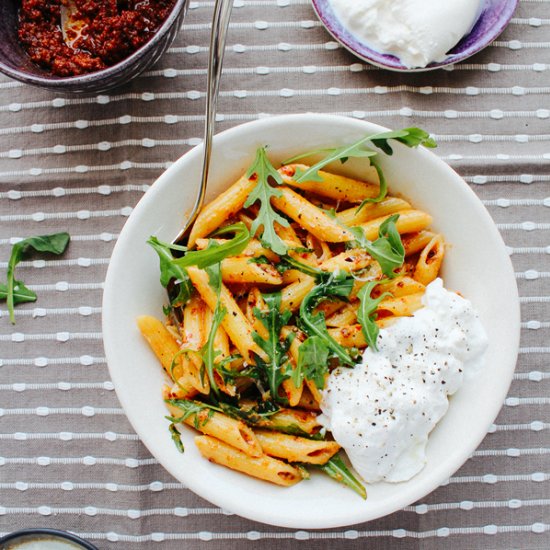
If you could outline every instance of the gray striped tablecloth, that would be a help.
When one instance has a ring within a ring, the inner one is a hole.
[[[415,125],[431,130],[439,143],[437,154],[461,173],[488,208],[502,234],[514,264],[521,299],[522,337],[516,374],[504,407],[479,449],[448,483],[416,504],[383,519],[347,528],[305,532],[269,527],[230,515],[195,496],[167,474],[143,447],[124,416],[110,381],[103,351],[100,325],[102,286],[112,248],[126,219],[151,182],[174,160],[201,140],[209,24],[213,2],[193,1],[178,40],[157,66],[124,88],[95,97],[60,97],[0,77],[0,272],[4,274],[13,238],[66,230],[73,236],[69,251],[60,259],[26,261],[19,266],[19,277],[39,293],[38,302],[17,307],[17,325],[11,326],[2,303],[0,322],[0,534],[31,526],[57,527],[79,533],[102,549],[251,548],[379,549],[504,548],[539,549],[550,548],[550,308],[550,127],[550,0],[521,0],[511,25],[489,48],[453,69],[410,75],[388,73],[364,64],[335,43],[315,18],[308,0],[235,0],[219,108],[219,130],[265,115],[308,111],[336,113],[368,120],[393,128]]]

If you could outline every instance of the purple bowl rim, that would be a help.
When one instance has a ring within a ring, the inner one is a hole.
[[[114,65],[98,71],[91,73],[69,77],[42,76],[12,68],[0,60],[0,72],[17,80],[32,84],[41,85],[53,88],[68,89],[72,86],[80,84],[90,84],[106,80],[119,74],[145,55],[168,33],[175,21],[180,15],[181,11],[187,8],[189,0],[176,0],[175,4],[171,12],[151,39],[130,55]]]
[[[0,544],[17,541],[18,538],[35,535],[48,535],[61,538],[80,545],[85,550],[98,550],[96,546],[74,534],[66,531],[50,528],[28,528],[15,531],[0,538]]]
[[[490,29],[490,31],[482,35],[482,39],[476,41],[463,52],[448,55],[444,61],[430,63],[426,67],[414,68],[408,68],[402,64],[396,56],[381,53],[372,49],[349,31],[340,21],[333,11],[330,5],[330,0],[311,0],[315,13],[330,34],[341,44],[352,53],[362,59],[376,66],[398,72],[404,72],[408,73],[429,71],[448,66],[464,60],[477,53],[486,47],[501,34],[508,25],[519,3],[519,0],[504,0],[505,5],[499,18],[499,23]],[[480,20],[487,6],[484,7],[478,20]],[[484,0],[485,4],[492,0]]]

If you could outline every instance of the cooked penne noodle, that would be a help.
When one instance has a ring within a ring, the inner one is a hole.
[[[418,232],[424,229],[430,225],[432,220],[431,216],[424,212],[417,210],[410,209],[408,210],[396,212],[399,216],[396,225],[397,231],[400,233]],[[384,216],[359,225],[364,230],[366,239],[374,240],[378,237],[379,227],[389,216]]]
[[[292,335],[293,338],[289,348],[289,358],[293,369],[295,369],[298,363],[299,349],[303,339],[303,334],[298,329],[294,330],[290,327],[283,327],[281,331],[281,338],[287,338]],[[303,389],[303,382],[297,387],[291,378],[287,378],[282,383],[283,392],[291,407],[297,406],[301,397]]]
[[[304,275],[302,272],[296,269],[290,269],[283,272],[282,275],[283,285],[289,285],[293,283],[297,282],[303,279]]]
[[[326,318],[326,322],[327,326],[333,328],[340,327],[357,323],[357,310],[358,304],[348,304],[332,315]]]
[[[371,183],[346,177],[320,170],[318,171],[321,181],[311,181],[297,182],[293,177],[298,167],[303,171],[307,170],[309,166],[301,164],[290,164],[280,168],[279,171],[285,184],[302,190],[311,192],[317,195],[344,202],[358,203],[362,201],[366,198],[373,198],[378,196],[379,192],[379,184]]]
[[[210,461],[247,474],[248,475],[274,483],[283,486],[290,486],[302,480],[300,470],[284,462],[265,455],[258,457],[252,457],[212,437],[204,436],[197,436],[194,441],[202,455]]]
[[[223,282],[227,284],[237,284],[241,283],[250,284],[279,285],[283,282],[282,277],[278,271],[270,264],[255,263],[248,258],[241,256],[237,256],[224,259],[221,263],[221,273]]]
[[[433,281],[437,276],[441,267],[445,251],[445,247],[443,237],[440,235],[436,235],[423,250],[420,255],[413,274],[413,278],[423,284],[426,285]]]
[[[410,294],[421,293],[425,292],[425,285],[408,276],[404,275],[395,278],[386,283],[383,283],[376,286],[372,293],[372,297],[377,297],[385,292],[389,292],[395,297],[405,296]]]
[[[306,238],[306,247],[312,250],[313,257],[315,258],[316,262],[321,262],[327,260],[333,256],[332,250],[327,242],[320,240],[313,235],[308,234]]]
[[[223,284],[221,290],[219,299],[226,312],[222,321],[222,325],[226,331],[229,337],[242,356],[249,362],[253,362],[252,352],[263,356],[263,351],[257,346],[252,337],[253,329],[246,317],[229,291]],[[188,274],[194,286],[211,310],[215,310],[218,300],[218,296],[214,290],[210,285],[208,275],[206,271],[193,267],[188,267]]]
[[[138,317],[137,324],[140,331],[159,360],[163,368],[171,379],[176,379],[183,375],[183,368],[181,362],[181,357],[177,355],[180,351],[179,345],[161,321],[152,316],[144,315]]]
[[[191,248],[198,238],[206,237],[221,226],[228,218],[239,211],[243,206],[256,184],[255,180],[249,180],[245,175],[203,208],[194,223],[189,237],[188,244]]]
[[[411,209],[411,205],[405,200],[395,197],[389,197],[378,203],[374,203],[366,204],[360,208],[356,207],[350,208],[337,213],[337,219],[345,225],[350,226],[358,225],[377,218],[393,214],[404,210]]]
[[[422,306],[422,296],[425,294],[423,292],[419,293],[411,294],[398,297],[385,298],[378,306],[378,311],[388,312],[395,316],[410,316]]]
[[[328,259],[319,265],[319,268],[324,271],[333,272],[337,270],[341,270],[347,272],[353,272],[367,268],[373,264],[374,262],[371,256],[364,250],[353,248],[345,251]]]
[[[285,241],[290,248],[303,246],[302,242],[294,230],[291,225],[285,226],[275,222],[274,227],[277,234],[283,241]]]
[[[260,443],[265,454],[292,462],[315,464],[325,464],[341,447],[334,441],[318,441],[309,439],[302,437],[264,430],[255,430],[255,434]]]
[[[253,431],[243,422],[229,417],[224,414],[203,407],[199,412],[188,415],[183,421],[188,425],[207,435],[214,437],[220,440],[250,456],[256,457],[261,456],[263,452],[260,444]],[[184,412],[176,406],[167,402],[167,408],[175,419],[183,416]]]
[[[314,396],[312,396],[311,392],[307,384],[303,391],[299,402],[297,406],[308,411],[320,411],[319,405],[319,401],[316,400]]]
[[[286,310],[295,311],[299,308],[302,301],[315,285],[315,281],[313,277],[304,274],[303,277],[283,288],[281,292],[281,309],[282,311]]]
[[[272,198],[271,201],[274,206],[321,240],[331,242],[345,242],[353,239],[353,235],[309,201],[294,191],[287,187],[280,187],[281,196]]]
[[[192,295],[183,309],[183,320],[182,327],[183,343],[186,348],[198,351],[206,342],[208,337],[209,323],[207,323],[206,316],[210,310],[202,298],[197,295]]]
[[[360,323],[342,327],[334,328],[329,328],[328,332],[335,341],[344,346],[349,348],[353,347],[361,349],[366,347],[367,345]]]
[[[320,405],[322,400],[322,396],[321,392],[317,386],[314,381],[306,378],[304,382],[310,393],[311,397],[316,404],[316,405],[320,410]],[[325,382],[328,374],[325,377]]]
[[[406,256],[412,255],[422,250],[431,240],[435,235],[431,231],[423,230],[418,232],[403,234],[402,237],[402,241],[405,251]]]

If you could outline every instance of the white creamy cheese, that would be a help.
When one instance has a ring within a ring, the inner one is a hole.
[[[434,61],[444,61],[448,51],[459,42],[461,38],[470,32],[481,12],[483,0],[330,0],[335,13],[345,27],[360,40],[376,51],[398,57],[407,68],[422,68]]]
[[[318,418],[344,449],[357,472],[368,482],[385,481],[396,482],[408,480],[425,466],[425,450],[429,434],[448,409],[448,397],[458,390],[466,373],[472,375],[481,367],[488,340],[477,314],[469,301],[443,288],[441,278],[428,285],[423,300],[424,307],[415,312],[414,316],[401,318],[378,335],[378,353],[369,348],[365,352],[361,363],[352,368],[337,368],[329,375],[321,403],[322,415]]]

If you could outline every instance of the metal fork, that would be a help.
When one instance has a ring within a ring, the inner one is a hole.
[[[211,154],[218,96],[227,31],[234,0],[216,0],[214,8],[210,42],[207,83],[206,104],[204,135],[203,164],[200,183],[194,206],[183,227],[174,240],[174,244],[185,244],[191,227],[203,205],[206,192]]]

